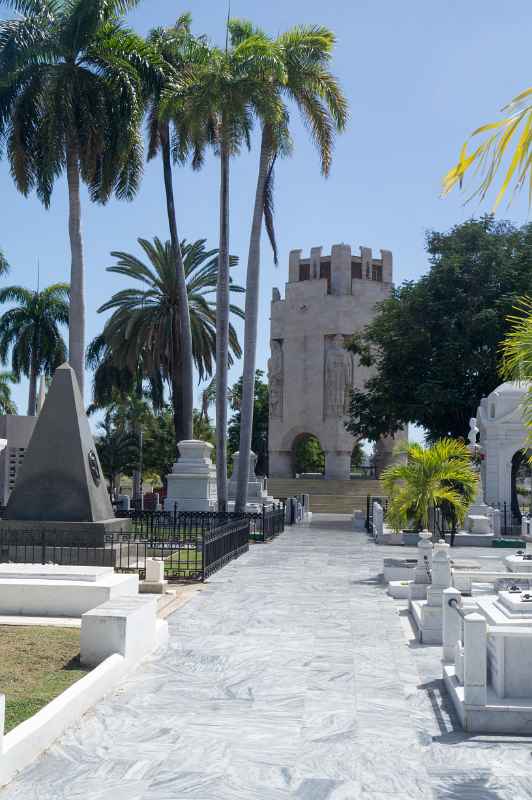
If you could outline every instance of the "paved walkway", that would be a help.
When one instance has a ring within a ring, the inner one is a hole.
[[[386,594],[378,578],[384,555],[393,550],[368,543],[365,536],[331,521],[325,528],[289,530],[273,543],[253,546],[251,552],[216,575],[201,592],[170,618],[171,641],[169,650],[147,663],[117,692],[84,717],[80,724],[0,794],[1,800],[323,800],[522,800],[532,797],[532,741],[498,737],[466,737],[456,728],[439,681],[441,648],[414,645],[405,614]]]

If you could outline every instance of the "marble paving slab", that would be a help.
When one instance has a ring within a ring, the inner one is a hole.
[[[532,800],[532,739],[466,736],[459,728],[440,680],[441,647],[419,647],[411,633],[404,606],[387,597],[380,579],[384,555],[397,556],[397,548],[376,546],[362,533],[352,532],[346,517],[315,515],[312,526],[289,530],[271,544],[251,547],[250,552],[218,573],[170,618],[170,648],[153,657],[0,793],[2,800],[319,800]],[[401,556],[413,556],[415,548],[401,548]],[[472,557],[464,547],[456,555]]]

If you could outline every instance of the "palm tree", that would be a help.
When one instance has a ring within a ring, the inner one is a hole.
[[[279,96],[294,101],[319,151],[322,173],[327,177],[330,169],[335,130],[342,131],[347,121],[347,102],[336,80],[328,69],[335,40],[333,33],[322,27],[296,27],[269,43],[273,53],[281,60],[284,70],[280,73],[274,70],[270,78]],[[277,264],[277,255],[272,223],[273,167],[278,156],[290,152],[290,139],[288,131],[289,116],[286,108],[280,118],[274,106],[273,118],[270,114],[272,106],[268,103],[265,107],[257,106],[262,128],[260,155],[247,265],[245,315],[244,354],[240,438],[240,461],[235,510],[242,511],[246,508],[250,452],[252,439],[260,277],[260,245],[263,217],[274,251],[274,260]],[[233,21],[230,28],[234,43],[243,42],[258,35],[265,36],[246,22]]]
[[[157,64],[147,44],[123,24],[119,16],[138,4],[138,0],[91,0],[60,2],[53,0],[4,0],[4,4],[24,16],[0,22],[0,140],[5,139],[12,172],[17,188],[26,196],[33,188],[45,206],[49,206],[55,180],[66,171],[69,202],[69,231],[71,254],[71,323],[69,327],[69,358],[83,394],[85,334],[84,264],[80,217],[80,180],[87,184],[91,199],[104,203],[114,191],[118,198],[131,199],[136,192],[142,170],[142,141],[139,130],[144,108],[142,77],[157,69]]]
[[[0,250],[0,276],[2,276],[8,274],[10,267],[6,257],[5,256],[2,250]]]
[[[34,291],[18,286],[11,286],[0,289],[0,303],[17,303],[0,317],[0,361],[5,365],[11,351],[11,370],[18,380],[22,374],[29,378],[28,416],[34,416],[36,412],[37,386],[38,377],[42,373],[50,377],[57,367],[66,360],[66,346],[60,330],[60,325],[69,325],[69,284],[57,283],[39,291]]]
[[[506,171],[494,204],[494,210],[498,206],[512,183],[516,192],[528,185],[529,203],[532,203],[532,86],[523,91],[501,110],[507,115],[498,121],[481,126],[471,134],[470,139],[487,133],[484,140],[469,154],[467,148],[469,140],[462,146],[458,162],[445,176],[443,182],[443,190],[446,195],[457,184],[461,187],[466,174],[473,169],[483,172],[484,177],[471,197],[479,196],[483,201],[500,170],[507,164]]]
[[[17,409],[15,404],[11,398],[11,384],[19,381],[12,372],[4,371],[0,373],[0,413],[4,415],[17,415]]]
[[[156,237],[153,242],[143,239],[137,240],[148,260],[149,265],[132,254],[113,251],[112,256],[118,260],[116,265],[106,270],[140,282],[143,286],[123,290],[115,294],[98,311],[114,311],[105,326],[99,342],[88,348],[92,366],[96,368],[96,379],[101,365],[112,379],[110,367],[118,367],[122,378],[126,369],[132,377],[142,364],[143,376],[154,383],[157,374],[169,384],[174,415],[177,442],[185,438],[180,388],[183,380],[182,365],[182,349],[178,325],[180,309],[173,247],[170,241],[163,243]],[[200,381],[213,374],[216,355],[216,304],[209,298],[215,291],[218,268],[217,250],[205,250],[205,240],[188,243],[183,239],[180,244],[185,271],[192,332],[193,357]],[[229,335],[231,352],[234,357],[240,357],[241,352],[235,330],[231,325]],[[242,318],[242,310],[231,304],[231,312]],[[243,288],[231,284],[232,292],[243,292]],[[235,266],[239,260],[233,255],[230,266]]]
[[[463,522],[468,509],[475,496],[477,480],[468,447],[460,440],[445,438],[438,441],[428,448],[423,448],[418,442],[399,447],[397,452],[406,454],[406,463],[392,465],[383,471],[381,480],[390,499],[389,504],[389,516],[395,527],[401,522],[405,526],[410,520],[419,528],[428,528],[430,511],[435,505],[445,504],[449,515],[454,517],[458,522]]]
[[[98,426],[99,434],[96,439],[96,445],[103,472],[109,483],[109,493],[112,495],[117,487],[116,485],[118,476],[123,473],[131,473],[138,461],[138,441],[132,432],[116,427],[112,414],[108,413]]]
[[[148,131],[149,136],[148,161],[160,153],[162,157],[164,183],[171,244],[174,254],[176,274],[177,299],[179,306],[179,337],[181,345],[182,363],[181,405],[182,409],[182,437],[190,440],[193,436],[193,356],[192,333],[185,270],[178,234],[172,177],[172,150],[175,161],[185,162],[192,145],[186,126],[177,126],[172,138],[169,119],[162,116],[161,107],[165,82],[158,81],[149,88]],[[178,79],[180,74],[187,73],[202,55],[205,48],[204,42],[193,37],[190,32],[191,16],[184,13],[173,27],[153,29],[150,33],[147,40],[167,67],[165,74]],[[192,164],[198,167],[201,160],[201,148],[196,147],[196,157]]]
[[[219,509],[224,510],[227,504],[227,406],[229,326],[229,191],[230,159],[238,153],[242,143],[249,144],[254,109],[270,119],[282,120],[283,109],[276,92],[272,90],[272,76],[279,77],[283,71],[282,63],[264,35],[258,33],[224,50],[210,48],[185,81],[176,86],[170,85],[165,93],[162,108],[163,115],[171,114],[178,123],[186,126],[194,138],[204,142],[213,141],[220,160],[220,184],[219,263],[217,287],[216,362],[216,416],[217,488]]]
[[[524,419],[528,429],[528,449],[532,449],[532,297],[527,296],[520,298],[515,308],[515,313],[507,318],[511,327],[501,346],[502,355],[501,374],[507,379],[528,382],[528,390],[524,399],[523,408]]]

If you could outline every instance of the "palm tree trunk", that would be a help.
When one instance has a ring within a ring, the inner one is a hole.
[[[76,374],[82,398],[84,389],[85,311],[83,251],[81,228],[79,157],[77,145],[70,139],[67,144],[66,160],[69,201],[69,232],[71,256],[70,301],[69,326],[69,362]]]
[[[260,284],[260,246],[264,208],[264,192],[269,170],[271,151],[265,129],[263,129],[256,192],[249,247],[246,281],[243,380],[240,414],[239,470],[237,483],[235,511],[244,511],[247,503],[248,483],[252,437],[254,405],[257,338],[258,324],[258,308]]]
[[[28,413],[28,416],[36,416],[37,385],[38,377],[37,370],[34,364],[32,363],[29,379]]]
[[[227,399],[228,377],[229,315],[229,146],[223,129],[220,147],[220,221],[218,267],[216,304],[216,462],[218,505],[219,511],[225,511],[227,507]]]
[[[182,377],[181,387],[182,439],[193,439],[193,366],[192,335],[188,299],[188,295],[185,272],[177,229],[172,180],[172,173],[170,155],[170,148],[169,125],[165,122],[161,132],[163,167],[168,219],[170,231],[170,236],[176,267],[177,302],[179,316],[180,354],[181,371]]]

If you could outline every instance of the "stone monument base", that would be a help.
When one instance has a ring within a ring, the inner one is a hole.
[[[213,446],[209,443],[198,440],[184,440],[178,443],[180,458],[174,465],[172,471],[167,477],[167,494],[164,505],[165,511],[173,512],[175,507],[179,511],[216,511],[217,505],[216,470],[211,458]]]
[[[113,518],[96,522],[78,522],[27,520],[1,520],[0,525],[0,531],[3,535],[8,534],[13,534],[13,544],[42,545],[44,535],[47,545],[62,547],[75,546],[96,548],[105,546],[105,534],[128,532],[130,528],[130,520],[126,518]],[[57,541],[54,543],[54,534],[57,534]],[[0,544],[0,556],[2,548]]]

